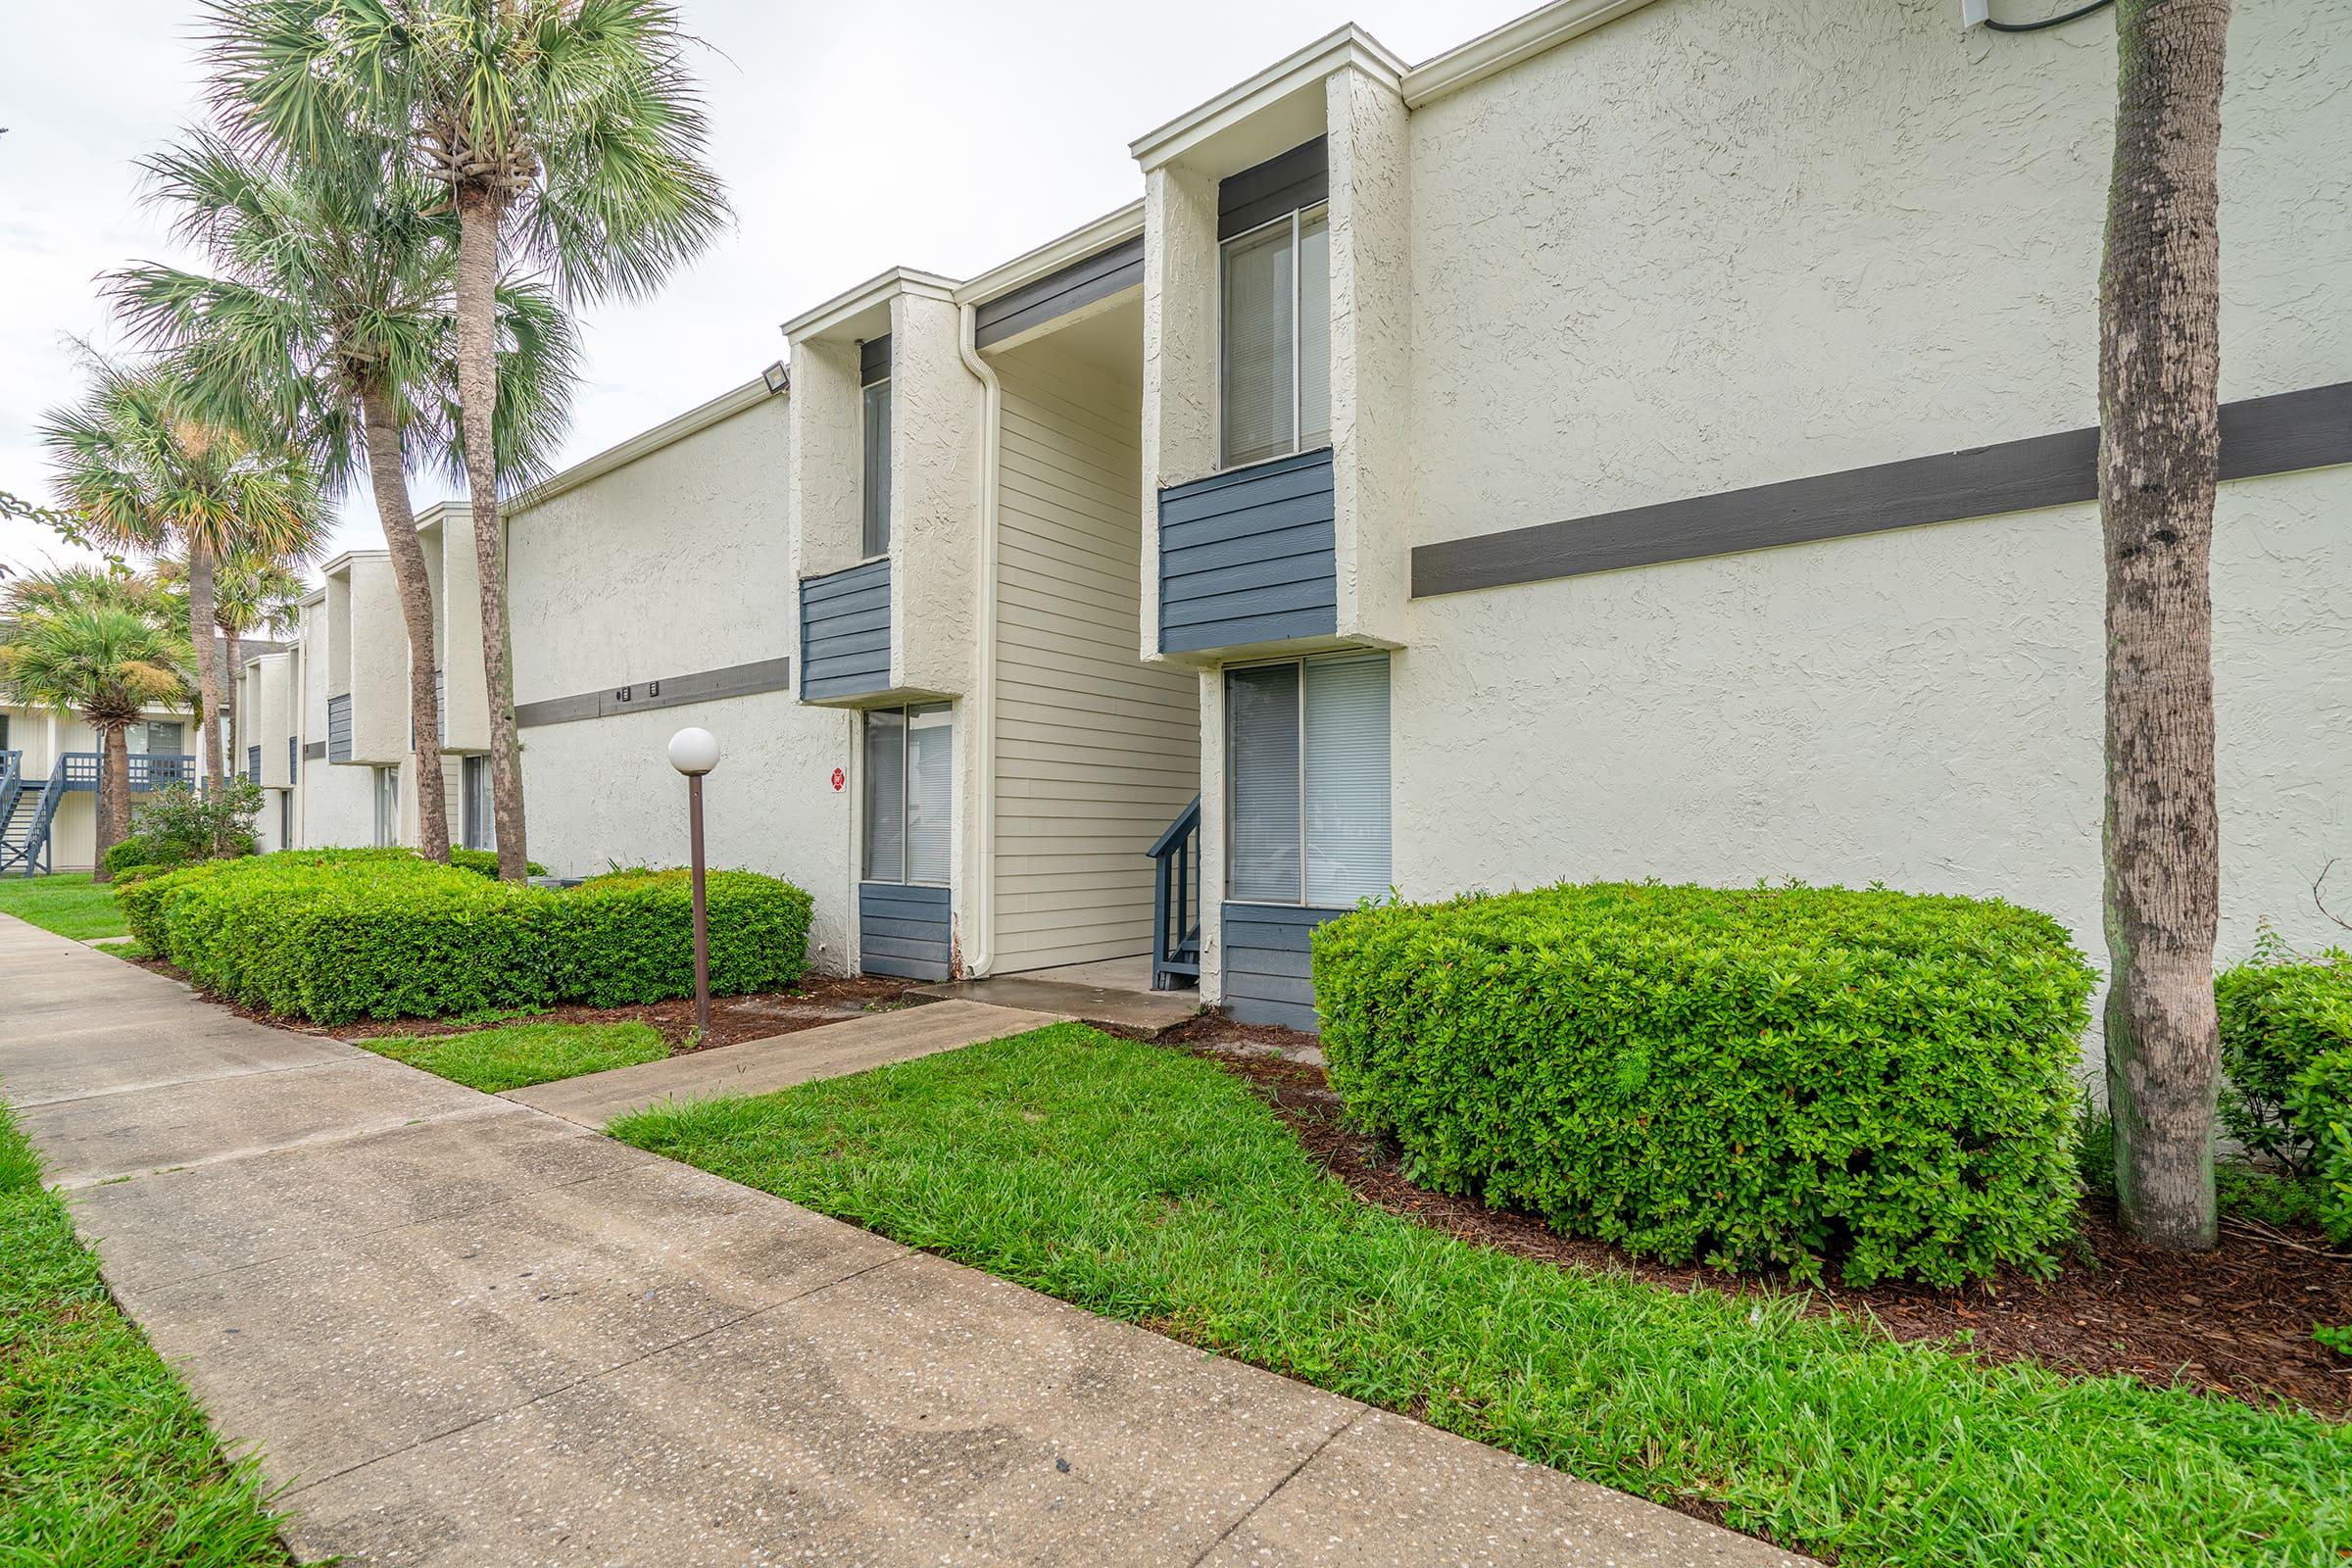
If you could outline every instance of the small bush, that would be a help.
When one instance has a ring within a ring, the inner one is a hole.
[[[220,779],[210,792],[201,794],[182,784],[170,785],[133,809],[131,838],[150,840],[160,853],[143,864],[187,864],[213,857],[219,844],[229,856],[250,856],[256,851],[255,823],[264,803],[262,788],[240,774]]]
[[[1563,1231],[1607,1239],[1640,1253],[1742,1268],[1782,1265],[1810,1280],[1832,1261],[1849,1284],[1909,1276],[1946,1287],[2009,1263],[2048,1268],[2077,1203],[2075,1068],[2093,974],[2054,919],[1996,902],[1821,887],[1742,890],[1605,884],[1362,910],[1323,925],[1313,939],[1312,968],[1332,1084],[1363,1125],[1397,1137],[1419,1182],[1536,1212]]]
[[[450,863],[454,866],[495,879],[499,872],[498,855],[494,852],[479,851],[454,848],[450,852]],[[543,876],[548,874],[546,867],[535,861],[525,861],[526,875]]]
[[[131,935],[186,972],[200,987],[271,1011],[334,1024],[360,1017],[453,1016],[578,1001],[605,1006],[687,995],[692,991],[691,914],[683,872],[598,881],[591,889],[554,890],[501,882],[396,850],[288,853],[189,866],[125,888],[120,902]],[[726,871],[709,877],[714,993],[786,988],[803,976],[812,900],[791,884],[748,872]]]
[[[174,867],[203,858],[201,854],[186,853],[183,847],[151,833],[133,833],[111,847],[102,858],[104,868],[110,877],[118,879],[135,870]]]
[[[2352,1241],[2352,1048],[2320,1055],[2299,1073],[2289,1088],[2288,1108],[2299,1135],[2308,1141],[2310,1172],[2317,1188],[2315,1202],[2319,1224],[2334,1241]]]
[[[2311,1136],[2298,1126],[2288,1107],[2296,1079],[2323,1054],[2352,1049],[2352,956],[2336,949],[2314,955],[2300,954],[2267,928],[2258,936],[2253,956],[2222,973],[2215,982],[2222,1055],[2227,1080],[2220,1103],[2222,1125],[2251,1152],[2279,1161],[2290,1173],[2303,1174],[2310,1158]]]

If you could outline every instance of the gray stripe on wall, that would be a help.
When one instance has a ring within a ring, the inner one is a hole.
[[[303,748],[302,757],[307,760],[323,760],[327,755],[327,744],[322,741],[306,743]]]
[[[980,304],[975,309],[976,345],[986,347],[1142,283],[1144,274],[1144,241],[1140,234]]]
[[[950,978],[952,956],[951,889],[944,887],[893,883],[859,882],[858,891],[860,966],[863,972],[917,980],[942,981]]]
[[[523,727],[542,726],[768,692],[790,690],[792,659],[782,657],[749,663],[657,679],[571,696],[516,705],[516,724]]]
[[[1412,550],[1412,595],[1420,598],[2095,501],[2098,429],[2087,428],[1423,546]],[[2227,404],[2221,409],[2221,477],[2229,480],[2352,463],[2352,381]]]
[[[801,585],[802,672],[800,692],[805,701],[878,693],[888,688],[891,662],[890,562],[885,558],[821,577],[805,579]]]
[[[1328,195],[1328,138],[1320,136],[1220,181],[1218,201],[1218,236],[1221,241],[1254,228],[1288,213],[1325,201]]]
[[[1309,946],[1312,932],[1323,923],[1350,911],[1345,908],[1228,903],[1221,905],[1220,939],[1224,1010],[1238,1021],[1272,1024],[1320,1033],[1309,968]]]
[[[1336,547],[1332,451],[1325,448],[1164,490],[1159,493],[1160,647],[1163,652],[1182,652],[1329,634],[1336,630]]]

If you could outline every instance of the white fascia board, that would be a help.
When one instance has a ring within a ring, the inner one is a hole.
[[[1144,202],[1140,199],[969,280],[953,291],[957,304],[975,304],[1012,290],[1057,270],[1096,252],[1140,235],[1144,229]]]
[[[1397,57],[1358,25],[1348,24],[1200,105],[1130,142],[1130,153],[1147,172],[1180,156],[1188,149],[1339,70],[1353,66],[1395,88],[1409,68]]]
[[[501,516],[510,518],[722,421],[777,394],[770,394],[762,377],[757,377],[661,424],[654,426],[537,483],[501,505]]]
[[[341,553],[328,560],[321,567],[322,576],[329,578],[346,573],[353,563],[360,561],[388,559],[388,550],[355,550]],[[323,599],[323,588],[319,595]]]
[[[818,334],[879,305],[885,304],[893,295],[902,293],[952,301],[957,282],[939,274],[896,267],[781,324],[787,340]]]
[[[1401,91],[1408,108],[1414,109],[1473,84],[1648,4],[1652,0],[1558,0],[1402,73]]]

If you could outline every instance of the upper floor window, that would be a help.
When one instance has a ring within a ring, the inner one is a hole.
[[[868,558],[888,554],[890,543],[891,466],[890,461],[892,412],[890,340],[888,335],[860,344],[862,459],[861,467],[862,521],[861,554]]]
[[[1222,245],[1220,402],[1222,425],[1221,466],[1231,467],[1326,445],[1330,438],[1330,268],[1327,207],[1292,211]]]

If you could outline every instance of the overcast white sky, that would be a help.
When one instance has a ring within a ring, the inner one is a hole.
[[[581,459],[750,377],[783,353],[777,322],[894,264],[968,277],[1137,197],[1142,187],[1126,142],[1347,21],[1356,21],[1407,61],[1419,62],[1531,8],[1533,0],[1192,0],[1174,9],[1011,0],[986,5],[883,1],[826,6],[804,0],[681,0],[690,27],[710,45],[697,58],[714,122],[713,160],[731,191],[737,226],[657,299],[585,317],[585,372],[564,462]],[[160,217],[141,208],[131,163],[196,117],[195,5],[182,0],[0,0],[0,489],[47,499],[47,475],[32,430],[41,411],[73,396],[76,379],[69,336],[112,341],[93,276],[126,259],[169,257]],[[67,558],[55,536],[33,524],[0,522],[0,562],[24,567]],[[381,542],[365,494],[344,499],[339,548]],[[438,495],[434,479],[418,478],[419,504]]]

